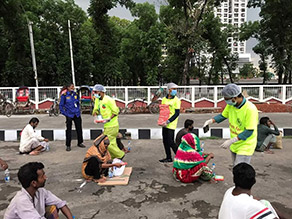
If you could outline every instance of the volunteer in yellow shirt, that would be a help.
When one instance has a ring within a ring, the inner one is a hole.
[[[258,111],[255,105],[244,98],[244,97],[241,93],[240,88],[235,84],[229,84],[222,89],[222,94],[227,104],[225,108],[222,113],[216,116],[212,119],[206,121],[203,127],[205,127],[214,123],[219,123],[223,121],[228,118],[229,120],[230,135],[230,139],[225,141],[220,147],[226,148],[229,147],[232,155],[233,165],[235,166],[239,163],[245,162],[249,164],[252,156],[255,150],[257,142],[257,133],[258,115]]]
[[[171,151],[170,149],[171,147],[175,155],[178,147],[175,143],[174,140],[174,135],[177,124],[180,111],[180,108],[181,102],[176,95],[177,95],[177,85],[173,83],[168,83],[170,84],[167,84],[168,95],[162,99],[161,105],[162,104],[164,104],[169,106],[170,113],[169,118],[165,123],[163,126],[162,130],[163,142],[166,155],[165,159],[158,160],[163,163],[172,162]]]
[[[119,109],[116,105],[115,100],[105,94],[106,90],[103,85],[97,84],[96,84],[93,89],[95,98],[95,103],[93,111],[93,116],[96,116],[97,114],[101,115],[104,120],[104,135],[107,135],[111,144],[108,147],[108,151],[109,151],[112,159],[117,158],[121,159],[124,157],[125,153],[124,151],[120,150],[118,146],[117,145],[116,138],[118,134],[119,130],[119,126],[118,119]]]

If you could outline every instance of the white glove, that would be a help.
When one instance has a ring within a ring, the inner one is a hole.
[[[209,125],[213,124],[213,119],[211,119],[207,120],[204,124],[203,127],[205,127]]]
[[[227,148],[231,145],[239,140],[237,137],[238,136],[235,137],[231,139],[227,140],[222,144],[219,146],[225,149]]]
[[[111,121],[111,119],[108,119],[104,120],[103,124],[107,123]]]

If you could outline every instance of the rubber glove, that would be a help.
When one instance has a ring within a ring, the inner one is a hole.
[[[227,140],[222,144],[219,146],[225,149],[231,146],[231,144],[232,144],[238,141],[239,140],[237,136],[231,139]]]
[[[207,120],[204,124],[203,127],[203,128],[214,123],[214,120],[212,119]]]

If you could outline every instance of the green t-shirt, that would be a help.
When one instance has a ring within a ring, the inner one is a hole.
[[[95,99],[95,103],[93,113],[96,113],[94,112],[101,114],[103,119],[110,119],[113,114],[117,115],[109,121],[110,122],[104,124],[104,127],[112,127],[117,126],[119,125],[118,120],[119,109],[116,105],[116,104],[115,100],[106,95],[105,95],[102,100],[101,100],[97,98]]]
[[[175,96],[174,98],[170,99],[169,99],[165,97],[162,100],[161,104],[164,104],[169,106],[170,114],[168,119],[172,117],[175,113],[176,108],[177,109],[180,109],[181,102],[178,98],[178,97]],[[178,120],[178,116],[177,118],[166,126],[166,128],[175,130],[177,126]]]
[[[244,155],[251,156],[254,152],[257,142],[257,133],[258,115],[258,111],[256,107],[252,102],[246,101],[246,103],[239,109],[231,105],[227,105],[221,115],[229,119],[229,125],[231,138],[235,137],[245,130],[253,130],[253,134],[245,140],[240,140],[232,144],[230,148],[231,151],[239,155]]]

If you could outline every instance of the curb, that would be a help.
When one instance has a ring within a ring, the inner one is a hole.
[[[126,129],[121,129],[119,130],[124,136],[126,132],[131,132],[131,139],[162,139],[162,128],[146,128],[140,129],[128,128]],[[193,132],[200,138],[216,137],[226,139],[230,138],[230,133],[229,128],[212,128],[206,133],[204,133],[202,128],[193,128]],[[66,140],[65,129],[44,129],[42,130],[36,130],[37,134],[49,139],[50,141],[59,140]],[[21,130],[0,130],[0,141],[20,141],[20,134]],[[83,136],[84,140],[93,140],[103,132],[103,129],[83,129]],[[292,128],[279,128],[279,130],[283,132],[283,136],[292,136]],[[77,135],[76,130],[72,130],[72,140],[77,139]],[[181,128],[177,128],[175,131],[175,136],[176,134]]]

